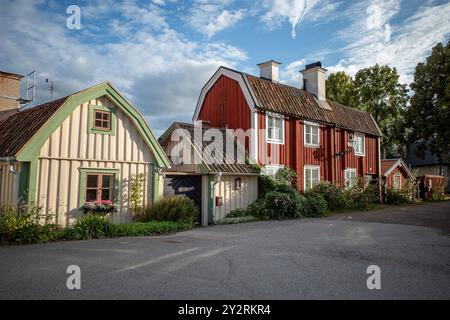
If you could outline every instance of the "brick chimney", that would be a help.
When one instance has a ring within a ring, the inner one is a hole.
[[[0,71],[0,121],[5,119],[14,113],[18,112],[20,104],[19,105],[20,91],[20,81],[23,77],[23,76],[16,74]]]
[[[282,64],[278,62],[273,60],[269,60],[271,61],[264,62],[257,65],[260,69],[260,78],[266,79],[275,82],[279,82],[279,66]]]

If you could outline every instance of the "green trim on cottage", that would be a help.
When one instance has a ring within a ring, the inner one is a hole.
[[[79,194],[79,199],[78,203],[79,207],[83,206],[85,202],[86,182],[86,174],[114,174],[114,203],[118,203],[119,199],[118,198],[119,193],[118,193],[120,186],[120,169],[108,168],[79,168],[80,173]]]
[[[60,107],[22,148],[16,155],[17,161],[24,162],[30,162],[28,190],[28,201],[37,201],[38,158],[41,148],[49,137],[78,106],[97,98],[105,96],[119,108],[124,111],[145,141],[152,152],[157,166],[163,168],[171,166],[169,160],[150,129],[142,114],[131,105],[109,82],[105,82],[74,94],[68,97]],[[97,109],[101,107],[96,106]]]
[[[27,199],[29,186],[30,166],[30,162],[23,162],[21,165],[19,185],[19,198],[23,200]]]

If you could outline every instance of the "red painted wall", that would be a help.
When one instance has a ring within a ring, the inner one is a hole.
[[[359,176],[369,174],[378,175],[378,154],[377,137],[366,135],[365,140],[365,149],[366,153],[364,157],[358,156],[348,150],[347,144],[351,131],[340,129],[336,130],[337,152],[345,151],[345,156],[337,158],[337,177],[334,172],[334,132],[333,127],[321,124],[320,147],[316,148],[304,147],[304,135],[303,120],[285,116],[285,139],[284,144],[267,144],[265,136],[266,132],[265,113],[257,110],[258,144],[258,160],[261,165],[272,164],[281,164],[292,168],[298,173],[299,189],[303,189],[303,171],[305,165],[321,165],[321,180],[332,181],[336,178],[342,185],[344,180],[344,169],[349,168],[356,168]],[[238,82],[222,75],[206,95],[202,108],[199,114],[199,120],[210,121],[212,126],[248,130],[251,126],[251,113]]]
[[[217,127],[227,127],[231,129],[242,129],[245,131],[251,127],[251,123],[250,110],[245,98],[241,90],[238,82],[222,75],[209,91],[206,96],[203,105],[199,114],[198,120],[210,121],[212,126]]]
[[[285,117],[285,144],[270,144],[266,143],[266,129],[265,114],[262,112],[258,112],[258,128],[263,130],[259,131],[258,152],[258,160],[261,165],[272,164],[279,164],[287,166],[295,170],[298,174],[299,190],[303,190],[303,174],[305,165],[315,165],[321,167],[321,180],[332,181],[336,178],[340,185],[343,185],[345,177],[344,170],[349,168],[353,168],[357,169],[358,176],[363,176],[367,174],[378,175],[378,156],[377,137],[365,135],[365,156],[356,156],[353,151],[348,150],[348,140],[352,131],[336,128],[336,153],[344,151],[345,155],[337,158],[336,164],[337,172],[337,176],[335,176],[334,169],[334,132],[333,127],[325,125],[320,125],[320,146],[316,148],[308,147],[304,147],[304,126],[303,121],[295,118]]]
[[[390,187],[393,187],[394,185],[394,175],[397,174],[401,174],[401,179],[400,179],[402,188],[404,186],[406,181],[408,178],[407,172],[401,167],[397,167],[387,176],[386,181],[386,185]]]

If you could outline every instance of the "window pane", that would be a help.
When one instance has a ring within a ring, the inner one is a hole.
[[[100,120],[95,120],[95,127],[102,127],[102,121]]]
[[[97,200],[97,190],[95,189],[87,189],[86,192],[86,202],[93,202]]]
[[[100,112],[95,112],[95,119],[97,119],[101,120],[102,118],[102,113]]]
[[[98,186],[98,175],[87,175],[87,179],[86,186],[88,188],[97,188]]]
[[[311,169],[306,169],[305,172],[305,185],[307,190],[311,188]]]
[[[109,120],[109,115],[110,117],[109,113],[104,113],[102,114],[103,116],[103,120]]]
[[[102,127],[105,128],[109,128],[109,121],[103,121],[102,123]]]
[[[113,186],[112,181],[113,176],[109,175],[103,175],[102,178],[102,188],[111,188]]]
[[[111,189],[102,189],[101,194],[101,200],[111,200],[110,195],[111,197],[110,190]]]
[[[312,138],[312,144],[317,145],[319,144],[318,137],[318,135],[314,135],[313,133]]]
[[[274,127],[273,126],[273,117],[272,116],[268,116],[268,128]]]

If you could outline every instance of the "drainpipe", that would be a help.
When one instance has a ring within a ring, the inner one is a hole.
[[[336,133],[336,124],[334,124],[333,130],[333,134],[334,152],[333,156],[334,166],[334,179],[333,183],[336,184],[337,180],[337,150]]]
[[[212,221],[213,225],[216,225],[216,217],[215,219],[216,211],[216,202],[215,187],[221,180],[222,172],[219,172],[215,174],[215,178],[212,186],[213,204],[213,214]]]
[[[378,172],[379,190],[379,196],[380,204],[383,204],[383,198],[384,198],[382,193],[384,192],[382,185],[382,181],[381,162],[381,137],[378,137]]]

